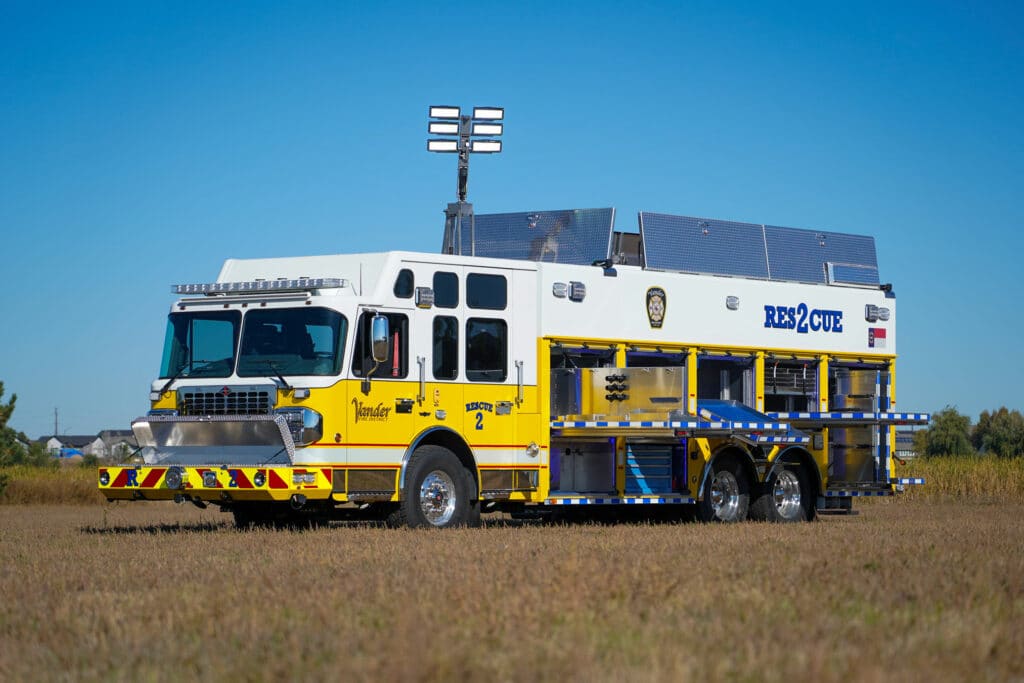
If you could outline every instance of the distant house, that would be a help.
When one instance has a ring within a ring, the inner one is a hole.
[[[910,430],[897,430],[895,440],[895,454],[897,458],[904,459],[913,459],[917,454],[914,448],[914,431]]]
[[[104,430],[95,435],[66,435],[44,436],[37,440],[53,457],[64,458],[93,455],[99,458],[109,458],[113,456],[126,456],[133,452],[137,447],[133,432],[129,430]]]
[[[94,454],[99,457],[104,448],[102,439],[95,435],[57,435],[46,437],[42,437],[38,440],[53,457],[64,458]]]

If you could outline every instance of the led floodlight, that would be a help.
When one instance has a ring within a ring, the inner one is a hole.
[[[473,120],[491,120],[496,121],[504,119],[504,112],[503,108],[493,107],[474,107],[473,112]]]
[[[502,144],[500,140],[480,139],[475,139],[470,141],[470,152],[475,153],[497,153],[501,152]]]
[[[427,150],[433,152],[449,152],[453,153],[458,151],[459,144],[458,140],[452,139],[434,139],[427,141]]]
[[[472,135],[499,136],[503,133],[503,124],[499,123],[482,123],[474,122],[472,125]]]
[[[429,114],[430,118],[445,119],[459,119],[461,111],[459,107],[447,106],[431,106],[429,109]]]
[[[435,135],[458,135],[460,126],[458,122],[438,121],[430,121],[428,125],[428,133]]]

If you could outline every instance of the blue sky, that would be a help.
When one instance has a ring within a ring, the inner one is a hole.
[[[1023,408],[1021,251],[1024,246],[1024,48],[1020,9],[1013,3],[615,3],[218,3],[196,2],[53,3],[5,1],[0,7],[0,232],[4,291],[0,296],[0,380],[19,397],[11,425],[33,437],[53,432],[53,408],[59,408],[62,434],[123,427],[147,409],[148,382],[157,374],[171,283],[214,280],[224,258],[440,247],[443,205],[455,197],[454,158],[425,152],[427,106],[431,104],[502,105],[507,111],[503,154],[472,159],[469,192],[478,212],[616,206],[619,229],[635,226],[636,211],[645,210],[874,235],[883,281],[893,281],[900,305],[898,406],[933,411],[951,403],[974,418],[985,408]]]

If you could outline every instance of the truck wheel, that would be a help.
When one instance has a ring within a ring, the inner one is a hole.
[[[740,460],[735,455],[723,455],[716,459],[712,466],[712,470],[705,483],[703,499],[699,505],[699,518],[705,522],[741,522],[747,518],[750,496],[750,488],[748,478]]]
[[[773,474],[765,484],[760,494],[751,506],[751,517],[756,520],[782,523],[789,523],[807,521],[814,517],[814,496],[810,486],[810,479],[804,466],[780,469]]]
[[[419,448],[414,452],[407,466],[401,501],[398,508],[388,521],[393,526],[403,525],[415,528],[427,527],[444,528],[459,526],[474,526],[479,524],[479,503],[474,500],[476,487],[470,475],[451,451],[439,446],[427,445]]]

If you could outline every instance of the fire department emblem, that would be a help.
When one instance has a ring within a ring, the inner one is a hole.
[[[652,287],[647,290],[646,297],[646,304],[648,317],[651,328],[658,329],[662,327],[666,311],[667,300],[665,290],[659,287]]]

